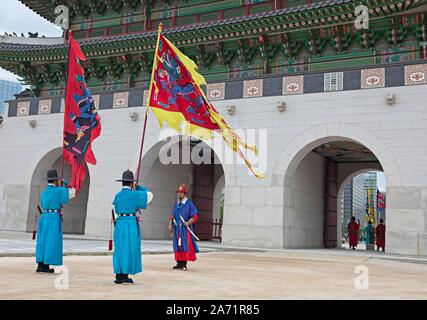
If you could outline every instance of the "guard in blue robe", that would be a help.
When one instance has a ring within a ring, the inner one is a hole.
[[[375,244],[374,243],[374,232],[375,230],[373,226],[371,221],[369,221],[367,226],[366,226],[364,230],[365,234],[365,240],[366,246]]]
[[[178,201],[174,206],[170,217],[169,230],[173,239],[173,247],[175,258],[177,264],[172,268],[187,271],[187,262],[190,261],[194,262],[197,258],[195,254],[199,252],[198,244],[197,246],[194,230],[194,225],[198,220],[198,210],[191,200],[186,197],[187,191],[185,184],[182,184],[177,191],[178,195]]]
[[[138,209],[146,209],[148,203],[152,201],[153,195],[149,190],[141,186],[136,186],[134,189],[135,182],[133,173],[128,170],[123,173],[122,180],[116,180],[122,182],[123,187],[121,191],[116,194],[113,203],[117,217],[114,230],[114,242],[113,265],[116,278],[114,282],[118,284],[129,283],[133,283],[133,279],[129,278],[129,274],[133,275],[142,272],[141,241],[141,231],[139,225],[138,219],[136,214]]]
[[[48,186],[41,194],[41,202],[42,213],[38,223],[38,233],[36,247],[36,261],[38,266],[36,271],[40,273],[53,273],[55,269],[50,269],[50,265],[59,266],[63,264],[63,223],[61,210],[64,204],[68,204],[69,200],[75,196],[75,189],[67,187],[69,183],[65,182],[65,187],[59,187],[59,178],[56,170],[49,170],[47,174]]]

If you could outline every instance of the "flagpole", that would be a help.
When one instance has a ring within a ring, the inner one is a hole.
[[[65,90],[64,109],[65,109],[65,105],[67,101],[67,93],[69,78],[70,67],[71,47],[70,37],[72,36],[72,30],[70,29],[67,30],[68,38],[68,70],[66,84]],[[61,178],[64,178],[64,168],[65,164],[64,151],[64,136],[65,128],[63,129],[62,146],[62,161],[61,174]],[[64,126],[65,124],[65,111],[64,112]]]
[[[141,165],[143,150],[145,139],[146,130],[148,117],[149,107],[149,102],[151,97],[154,77],[156,68],[157,66],[157,55],[159,47],[160,41],[160,37],[163,30],[163,25],[164,24],[160,23],[158,29],[158,34],[155,52],[154,56],[152,74],[150,84],[147,104],[143,129],[141,143],[140,148],[140,152],[138,162],[137,172],[136,177],[136,184],[138,184],[139,180]]]

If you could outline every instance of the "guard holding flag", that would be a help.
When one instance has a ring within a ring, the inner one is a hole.
[[[153,195],[149,190],[142,186],[136,185],[133,173],[128,170],[123,172],[122,179],[116,181],[122,182],[123,189],[116,194],[113,203],[117,216],[114,232],[114,242],[113,265],[116,276],[115,283],[118,284],[133,283],[133,280],[127,275],[131,274],[133,275],[142,272],[141,243],[141,237],[139,223],[136,215],[137,209],[146,209],[147,205],[153,199]]]
[[[56,170],[48,170],[47,175],[48,187],[41,193],[41,201],[42,213],[38,223],[38,233],[36,247],[36,261],[38,265],[36,272],[41,273],[53,273],[55,269],[50,269],[50,265],[59,266],[63,264],[63,225],[61,210],[64,204],[68,204],[69,200],[75,197],[75,188],[68,188],[68,183],[63,180],[65,187],[59,187],[59,180],[63,179],[59,177]]]
[[[196,254],[199,250],[196,241],[196,237],[193,226],[198,220],[198,211],[192,201],[187,198],[187,189],[185,183],[178,188],[178,200],[174,207],[171,215],[170,216],[169,231],[173,237],[173,248],[175,255],[175,259],[177,263],[173,268],[174,269],[187,270],[187,261],[196,261]]]

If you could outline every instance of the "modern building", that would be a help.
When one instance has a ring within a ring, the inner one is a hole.
[[[14,98],[14,94],[20,93],[22,90],[22,85],[19,83],[4,80],[0,80],[0,114],[1,116],[4,112],[4,104],[5,102]]]
[[[119,186],[114,182],[126,168],[137,169],[142,125],[158,23],[164,23],[165,35],[200,66],[199,70],[207,79],[207,95],[233,128],[243,130],[248,141],[259,145],[260,156],[253,158],[256,168],[265,172],[265,179],[254,178],[243,163],[228,162],[221,147],[214,143],[201,145],[206,152],[213,148],[215,163],[195,163],[165,165],[162,161],[170,145],[183,152],[201,149],[184,141],[164,140],[157,121],[150,112],[142,163],[141,181],[152,189],[155,195],[152,206],[144,212],[143,233],[145,239],[168,239],[167,222],[178,184],[187,182],[208,226],[224,188],[222,239],[224,244],[251,247],[278,248],[335,248],[341,241],[341,216],[338,211],[345,184],[362,172],[377,170],[385,172],[387,184],[387,252],[427,256],[427,198],[427,112],[426,108],[427,92],[426,0],[397,0],[365,1],[369,22],[369,30],[355,24],[358,1],[208,1],[55,1],[73,5],[70,18],[72,30],[88,59],[84,65],[89,86],[94,94],[102,121],[102,133],[92,146],[99,163],[89,167],[84,189],[72,203],[64,209],[64,227],[67,232],[106,237],[110,234],[111,201]],[[62,140],[64,83],[67,66],[67,46],[62,39],[9,39],[5,36],[0,42],[0,66],[16,73],[32,85],[35,96],[9,101],[0,134],[0,229],[33,231],[34,215],[40,191],[46,184],[44,177],[50,167],[60,168]],[[51,0],[21,0],[40,15],[54,22],[54,8]]]
[[[344,188],[343,199],[344,206],[343,215],[343,223],[347,224],[350,220],[353,215],[358,219],[363,220],[366,206],[365,187],[365,178],[364,174],[360,174],[353,178],[351,180]]]
[[[377,172],[375,171],[370,171],[372,172],[367,172],[365,175],[364,187],[365,195],[365,203],[366,205],[366,200],[368,189],[373,189],[374,207],[377,208],[377,195],[378,187],[377,176]]]
[[[341,211],[343,236],[347,235],[346,234],[347,226],[352,216],[356,217],[356,220],[364,221],[364,217],[366,208],[365,181],[365,174],[363,173],[356,176],[350,180],[344,188],[341,200]]]

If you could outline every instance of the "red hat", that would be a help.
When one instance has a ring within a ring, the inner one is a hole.
[[[179,193],[183,193],[187,194],[188,192],[187,193],[187,188],[185,184],[182,184],[182,186],[181,184],[176,192]]]

